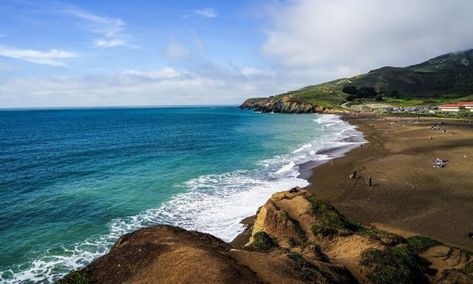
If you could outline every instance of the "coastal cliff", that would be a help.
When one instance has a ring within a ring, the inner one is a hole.
[[[440,104],[449,101],[470,101],[473,90],[473,49],[460,52],[448,53],[418,64],[405,67],[398,67],[386,66],[348,78],[342,78],[319,84],[307,86],[293,91],[266,98],[252,98],[245,101],[240,107],[244,109],[251,109],[263,112],[288,113],[344,112],[354,106],[353,111],[364,109],[371,110],[379,104],[387,106],[423,105]]]
[[[473,283],[473,254],[469,251],[447,246],[428,238],[417,236],[406,238],[390,233],[351,223],[334,208],[306,190],[295,188],[287,192],[276,193],[259,209],[253,221],[246,230],[247,239],[244,245],[231,245],[210,235],[166,225],[160,225],[139,230],[121,237],[107,254],[99,258],[81,270],[72,272],[58,283],[332,283]]]
[[[301,102],[291,99],[291,97],[277,96],[278,97],[260,98],[254,98],[248,99],[239,107],[242,109],[249,109],[257,111],[265,112],[284,113],[317,113],[324,112],[325,109],[313,104],[306,102]]]

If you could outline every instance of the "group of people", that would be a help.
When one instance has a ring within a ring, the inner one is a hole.
[[[444,123],[440,122],[439,124],[435,124],[431,126],[431,129],[434,130],[438,130],[443,132],[447,132],[448,131],[444,128],[442,128],[438,125],[442,125]]]
[[[444,160],[439,158],[437,158],[433,165],[434,168],[443,168],[447,166],[448,160]]]

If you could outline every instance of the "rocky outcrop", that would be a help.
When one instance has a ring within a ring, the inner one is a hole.
[[[473,283],[473,253],[464,250],[447,246],[433,240],[419,236],[407,238],[349,222],[334,208],[305,190],[295,188],[287,192],[276,193],[259,210],[243,237],[247,237],[246,245],[230,245],[211,235],[165,225],[147,228],[122,236],[108,253],[81,270],[70,273],[58,283],[430,283]]]
[[[342,266],[315,259],[309,262],[295,254],[291,255],[288,251],[275,247],[267,251],[250,246],[244,249],[235,249],[221,240],[210,235],[166,225],[160,225],[152,227],[145,228],[123,236],[116,242],[109,253],[99,258],[83,269],[70,273],[58,283],[302,283],[306,282],[317,283],[351,283],[355,281],[348,270]]]
[[[248,99],[239,107],[242,109],[249,109],[257,111],[265,112],[284,113],[315,113],[324,112],[325,109],[313,104],[306,102],[300,102],[291,98],[290,96],[275,96],[277,97],[261,98],[254,98]]]
[[[418,236],[406,238],[387,232],[351,223],[334,208],[330,205],[318,199],[311,193],[305,190],[295,188],[288,192],[275,193],[259,210],[254,222],[248,245],[259,245],[262,235],[266,235],[277,247],[299,254],[302,258],[312,261],[323,259],[333,265],[339,265],[348,269],[359,283],[473,283],[473,253],[457,248],[449,247],[431,239]]]
[[[116,242],[109,253],[99,258],[83,269],[63,279],[61,283],[76,283],[75,278],[81,276],[86,279],[88,283],[211,283],[262,283],[254,272],[240,263],[230,255],[231,247],[221,240],[208,234],[190,231],[176,227],[163,225],[145,228],[123,236]]]

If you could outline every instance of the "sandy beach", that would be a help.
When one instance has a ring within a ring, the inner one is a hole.
[[[369,142],[351,151],[345,156],[313,169],[314,173],[309,179],[311,185],[307,187],[320,198],[328,201],[350,220],[390,231],[407,237],[418,234],[428,236],[449,245],[470,249],[473,249],[473,240],[467,235],[473,231],[473,124],[462,121],[447,120],[385,117],[377,118],[362,118],[346,117],[349,122],[358,126]],[[432,166],[437,158],[449,161],[445,168],[436,168]],[[349,178],[355,168],[359,177],[355,179]],[[373,186],[368,185],[368,177],[372,178]],[[432,125],[438,125],[437,129],[432,129]]]

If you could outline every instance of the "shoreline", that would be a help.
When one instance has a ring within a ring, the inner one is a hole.
[[[312,160],[298,165],[299,175],[296,177],[307,181],[309,183],[301,189],[309,189],[311,185],[311,180],[314,174],[314,172],[318,167],[329,164],[347,155],[352,151],[362,145],[369,143],[365,138],[365,134],[361,131],[357,125],[351,123],[345,119],[345,116],[338,113],[326,113],[329,114],[334,114],[340,117],[339,119],[355,127],[353,129],[357,131],[357,135],[353,135],[348,138],[344,139],[338,142],[345,142],[358,143],[321,149],[316,151],[316,154],[320,154],[327,155],[334,158],[328,159]],[[243,247],[248,243],[251,232],[252,225],[256,216],[255,214],[244,218],[239,222],[244,225],[243,231],[239,233],[231,240],[228,243],[235,247]],[[267,197],[271,199],[271,196]]]
[[[363,134],[368,143],[362,147],[354,148],[341,157],[334,159],[332,164],[322,164],[312,168],[306,189],[314,193],[317,197],[329,202],[350,220],[407,237],[414,235],[425,235],[449,245],[473,250],[473,240],[467,235],[473,231],[473,223],[467,216],[473,216],[473,182],[467,174],[473,172],[473,164],[467,160],[473,157],[473,128],[471,124],[458,120],[444,120],[436,118],[388,117],[361,117],[345,116],[341,118],[358,128]],[[438,156],[451,162],[445,169],[432,168],[432,164]],[[430,124],[441,122],[447,132],[431,130]],[[355,168],[360,178],[352,181],[348,178]],[[373,179],[373,186],[369,188],[367,179],[370,175]]]
[[[473,240],[468,235],[473,229],[473,221],[470,223],[468,216],[473,216],[473,201],[473,188],[473,179],[469,180],[465,173],[473,172],[473,163],[461,165],[461,171],[452,164],[442,169],[433,168],[432,164],[439,154],[443,158],[458,146],[461,151],[470,149],[466,156],[473,158],[473,125],[457,120],[430,118],[394,117],[379,117],[371,115],[354,116],[345,115],[340,118],[355,126],[365,141],[362,147],[351,146],[322,150],[329,153],[342,152],[341,156],[332,160],[312,161],[300,165],[300,178],[306,179],[309,184],[303,188],[311,192],[316,196],[332,205],[351,221],[407,237],[418,235],[426,236],[451,246],[473,250]],[[228,243],[241,248],[247,243],[253,215],[241,221],[248,227]],[[440,122],[448,129],[447,133],[431,130],[428,126]],[[450,179],[445,185],[437,180],[433,183],[430,179],[436,179],[437,174]],[[427,155],[431,158],[423,162],[425,168],[417,170],[417,162]],[[403,136],[407,130],[413,140],[403,146],[399,142],[406,142]],[[456,183],[462,185],[459,190],[451,189],[451,181],[460,178]],[[354,168],[360,176],[355,180],[348,179]],[[369,188],[367,180],[368,176],[373,176],[373,186]],[[435,144],[431,150],[428,144],[432,135]],[[458,159],[458,153],[454,153],[451,163]],[[396,173],[396,167],[402,168],[402,174]],[[418,143],[427,144],[425,148],[419,147]],[[458,199],[459,192],[463,195],[464,199]],[[398,125],[388,128],[393,123]],[[352,148],[346,152],[346,147]],[[456,138],[461,138],[459,143]]]
[[[98,281],[115,277],[121,282],[125,279],[169,279],[170,275],[176,279],[188,276],[181,271],[209,271],[209,266],[216,267],[211,273],[201,275],[202,283],[219,276],[222,283],[240,277],[219,268],[231,266],[230,270],[247,269],[248,278],[243,282],[248,283],[255,279],[270,283],[291,282],[295,279],[307,281],[306,275],[300,273],[301,263],[320,272],[314,280],[324,277],[338,283],[363,283],[373,280],[373,273],[381,273],[389,279],[399,280],[398,268],[410,272],[401,276],[408,280],[422,279],[421,282],[436,283],[440,280],[455,283],[461,280],[471,281],[472,277],[469,247],[458,240],[440,237],[431,232],[424,233],[422,226],[417,230],[410,230],[408,221],[404,226],[387,221],[375,223],[364,220],[363,209],[383,218],[378,209],[391,209],[376,198],[379,193],[388,195],[384,201],[398,207],[399,211],[409,210],[409,199],[417,201],[413,195],[415,188],[409,188],[408,198],[392,199],[389,191],[404,192],[403,184],[397,180],[381,179],[375,176],[375,186],[367,188],[366,177],[374,174],[376,169],[384,170],[382,161],[403,152],[392,145],[399,145],[398,139],[408,133],[408,148],[432,139],[425,140],[426,126],[433,121],[405,120],[399,122],[394,118],[374,117],[357,119],[342,117],[364,135],[360,146],[350,145],[325,149],[318,153],[332,156],[343,155],[333,159],[309,162],[300,165],[300,176],[312,173],[308,180],[308,186],[275,193],[258,210],[255,215],[240,220],[247,228],[228,243],[209,234],[166,225],[159,225],[143,228],[120,237],[114,245],[111,251],[80,270],[72,272],[64,277],[61,283],[72,283],[76,277]],[[451,138],[465,137],[469,139],[466,148],[470,147],[473,127],[455,122],[441,125],[449,134],[443,131],[435,139],[453,142]],[[374,252],[383,254],[389,263],[368,256]],[[358,179],[347,178],[354,166],[358,172]],[[429,168],[430,172],[442,170],[448,174],[453,174],[445,170],[454,167],[450,165],[446,168],[436,169]],[[399,250],[403,258],[408,260],[407,264],[397,262]],[[381,272],[374,267],[364,264],[364,260],[380,266]],[[455,163],[458,171],[456,156],[452,155],[448,160]],[[356,194],[364,192],[359,199],[353,198],[352,192]],[[396,221],[399,216],[388,214],[389,219]],[[396,130],[387,130],[386,124],[393,126]],[[130,256],[138,261],[126,262]],[[422,209],[429,213],[431,208],[427,206]],[[194,257],[200,258],[202,262],[195,263]],[[410,152],[414,158],[422,154]],[[183,258],[183,251],[192,257]],[[440,233],[444,233],[436,227],[430,227]],[[465,144],[457,144],[463,151]],[[473,211],[473,203],[466,207]],[[422,218],[414,218],[414,221],[421,222]],[[162,264],[167,262],[167,268],[163,269]],[[423,267],[411,266],[411,262]],[[462,170],[470,171],[468,166]],[[193,272],[190,279],[195,280]],[[428,171],[422,173],[429,175]]]

